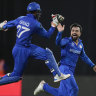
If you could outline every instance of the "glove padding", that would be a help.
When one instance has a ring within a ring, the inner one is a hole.
[[[3,30],[3,26],[6,25],[7,21],[6,20],[1,23],[0,24],[0,30]]]
[[[55,23],[57,27],[58,25],[58,24],[64,21],[64,17],[62,15],[58,14],[53,15],[52,13],[52,18],[54,25]]]

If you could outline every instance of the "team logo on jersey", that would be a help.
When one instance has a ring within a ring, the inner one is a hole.
[[[81,51],[73,49],[69,49],[69,51],[76,54],[80,54],[81,52]]]
[[[79,47],[82,48],[81,44]]]

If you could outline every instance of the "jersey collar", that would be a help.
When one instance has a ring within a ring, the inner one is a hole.
[[[70,40],[73,41],[72,38],[73,37],[69,37]],[[82,42],[81,38],[80,40],[79,38],[79,43]]]

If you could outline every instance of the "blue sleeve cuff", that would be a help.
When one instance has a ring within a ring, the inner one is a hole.
[[[56,30],[54,29],[56,28],[51,26],[52,30]]]
[[[3,29],[7,29],[7,26],[5,25],[4,24]]]
[[[96,64],[92,64],[91,67],[93,68],[95,65]]]
[[[58,32],[58,35],[62,35],[63,31],[62,32]]]

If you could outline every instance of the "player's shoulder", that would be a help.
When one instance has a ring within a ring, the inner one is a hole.
[[[16,19],[22,19],[27,16],[20,16]]]
[[[70,40],[70,38],[69,37],[65,37],[61,39],[63,40],[60,42],[64,42],[68,43]]]
[[[60,44],[61,46],[62,47],[69,43],[69,37],[65,37],[61,40]]]
[[[38,28],[43,28],[42,24],[37,20],[35,22],[35,26]]]
[[[79,39],[80,44],[83,45],[83,43],[81,39]]]
[[[80,38],[79,42],[80,40],[80,44],[83,48],[84,46],[82,40]]]
[[[64,37],[64,39],[70,40],[70,37]]]
[[[81,39],[79,37],[79,47],[82,49],[84,47]]]
[[[36,24],[39,25],[43,25],[37,20],[35,20]]]

